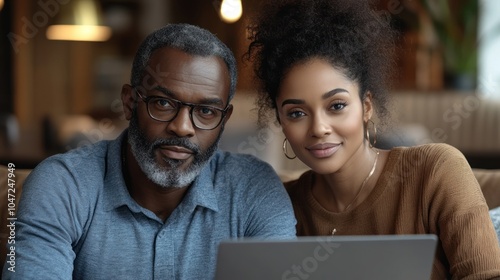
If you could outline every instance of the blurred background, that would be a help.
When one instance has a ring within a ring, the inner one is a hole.
[[[14,163],[19,168],[31,168],[50,155],[102,140],[115,138],[128,125],[123,116],[120,98],[121,86],[129,81],[132,59],[141,40],[152,31],[168,23],[184,22],[199,25],[214,33],[233,50],[238,61],[239,77],[237,92],[234,102],[235,110],[220,145],[225,150],[253,154],[267,161],[279,171],[295,170],[305,168],[299,162],[285,159],[280,145],[284,139],[278,126],[260,129],[255,126],[254,98],[256,90],[250,65],[242,59],[248,44],[246,29],[249,15],[256,11],[260,1],[252,0],[18,0],[0,0],[0,126],[0,164]],[[396,45],[397,63],[396,76],[392,82],[393,114],[394,124],[378,131],[377,140],[379,147],[387,147],[435,142],[449,143],[462,151],[474,168],[500,168],[500,58],[500,0],[379,0],[374,2],[381,15],[401,32]]]

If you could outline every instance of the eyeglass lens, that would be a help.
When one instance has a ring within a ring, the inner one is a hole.
[[[219,125],[223,115],[223,112],[219,109],[209,106],[188,104],[178,101],[166,98],[158,97],[153,97],[148,100],[148,110],[152,117],[161,121],[171,121],[176,117],[182,105],[190,106],[190,116],[195,126],[202,129],[212,129]]]

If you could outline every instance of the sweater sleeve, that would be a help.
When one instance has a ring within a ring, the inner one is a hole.
[[[451,274],[453,279],[492,279],[500,276],[500,247],[488,212],[488,208],[478,183],[465,157],[456,149],[447,145],[441,144],[434,146],[432,170],[430,172],[429,180],[432,191],[428,193],[429,209],[429,221],[437,221],[437,223],[430,223],[431,231],[437,233],[449,264]]]

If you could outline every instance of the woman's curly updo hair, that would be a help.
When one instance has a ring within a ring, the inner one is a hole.
[[[387,95],[393,61],[393,42],[396,33],[392,29],[388,18],[372,9],[365,0],[266,0],[256,16],[248,27],[250,43],[246,58],[254,63],[254,70],[260,84],[260,96],[257,101],[259,113],[259,126],[265,126],[276,109],[276,100],[281,82],[289,69],[294,66],[313,58],[319,58],[328,61],[332,66],[341,71],[350,79],[358,82],[360,89],[360,98],[363,99],[367,91],[371,92],[377,109],[377,116],[380,118],[387,115]]]

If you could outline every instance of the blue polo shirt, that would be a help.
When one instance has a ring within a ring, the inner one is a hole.
[[[246,236],[255,236],[279,238],[295,237],[295,220],[291,203],[278,177],[269,165],[249,155],[240,155],[219,151],[215,153],[187,192],[182,202],[164,223],[152,212],[136,203],[129,194],[122,175],[120,149],[123,135],[112,141],[105,141],[48,158],[35,168],[25,182],[17,214],[15,244],[15,273],[6,269],[12,265],[4,265],[3,279],[210,279],[214,277],[218,243],[222,240]]]

